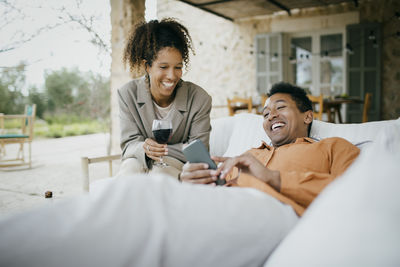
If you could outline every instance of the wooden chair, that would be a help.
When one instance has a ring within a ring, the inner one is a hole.
[[[322,120],[323,108],[323,96],[322,94],[319,96],[308,95],[308,97],[312,103],[313,107],[314,120],[315,119]],[[318,110],[317,111],[316,106],[318,106]]]
[[[268,99],[268,95],[261,95],[261,106],[264,107],[267,99]]]
[[[25,114],[15,115],[0,114],[0,167],[8,167],[25,165],[29,165],[29,168],[31,168],[31,144],[33,139],[35,115],[36,115],[36,105],[35,104],[31,105],[25,105]],[[16,157],[6,158],[6,145],[10,144],[19,144],[19,148]],[[16,121],[18,127],[13,129],[6,129],[6,121]],[[28,161],[25,160],[24,144],[28,142]]]
[[[371,104],[372,97],[372,93],[366,93],[364,99],[363,113],[362,120],[363,124],[364,122],[368,122],[368,112],[370,108]]]
[[[247,109],[249,113],[252,113],[253,106],[251,97],[247,98],[233,97],[235,98],[231,99],[227,98],[228,109],[229,111],[229,116],[233,116],[237,111]]]
[[[256,113],[262,115],[266,100],[268,99],[268,95],[261,95],[261,101],[260,105],[256,108]]]
[[[82,187],[83,185],[83,190],[87,192],[89,191],[90,182],[89,171],[89,164],[96,163],[98,163],[108,161],[109,165],[109,176],[112,177],[113,175],[112,166],[112,162],[115,160],[121,160],[121,154],[113,154],[115,155],[111,155],[99,157],[83,157],[81,158],[81,162],[83,178],[83,182]]]

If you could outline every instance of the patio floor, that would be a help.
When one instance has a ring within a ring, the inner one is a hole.
[[[109,134],[93,134],[89,135],[62,138],[56,139],[47,139],[35,140],[32,144],[32,158],[33,162],[31,170],[26,167],[0,168],[0,217],[11,214],[17,213],[49,202],[56,201],[79,194],[83,193],[82,183],[81,157],[87,156],[90,157],[106,155]],[[97,163],[90,166],[90,172],[91,182],[96,179],[108,177],[108,163]],[[6,149],[7,155],[15,155],[17,147],[7,146]],[[44,196],[46,191],[52,191],[53,198],[45,198]]]

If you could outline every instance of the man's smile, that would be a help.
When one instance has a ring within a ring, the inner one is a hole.
[[[271,129],[273,131],[275,131],[281,129],[284,125],[285,127],[285,123],[281,122],[274,122],[273,124],[272,122]]]

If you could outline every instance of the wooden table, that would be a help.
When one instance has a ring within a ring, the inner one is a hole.
[[[350,97],[346,97],[348,98],[344,98],[324,99],[324,103],[323,108],[324,112],[327,113],[329,122],[335,123],[336,114],[338,115],[338,119],[339,123],[343,123],[342,117],[340,112],[342,104],[362,104],[365,102],[364,101],[358,98]]]

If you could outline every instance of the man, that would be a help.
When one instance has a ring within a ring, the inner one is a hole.
[[[359,154],[359,149],[344,139],[340,138],[328,138],[320,141],[316,141],[308,137],[313,119],[312,105],[303,89],[286,83],[278,83],[273,86],[270,92],[263,111],[264,120],[263,125],[265,131],[271,140],[272,146],[265,144],[256,149],[252,149],[243,155],[232,158],[213,157],[215,161],[224,162],[217,170],[208,170],[204,164],[186,164],[181,175],[181,180],[185,182],[200,183],[213,183],[218,177],[227,179],[229,185],[256,188],[276,198],[280,201],[290,205],[301,216],[305,210],[315,197],[321,192],[323,188],[346,170]]]

